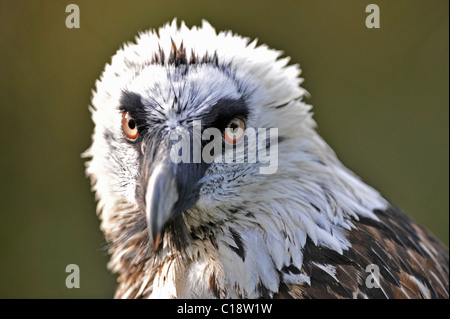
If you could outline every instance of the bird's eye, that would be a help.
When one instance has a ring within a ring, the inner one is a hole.
[[[224,139],[227,143],[234,144],[238,143],[242,138],[244,135],[245,126],[245,122],[243,119],[239,118],[233,118],[228,124],[226,128],[225,127]]]
[[[126,137],[131,140],[135,140],[137,138],[138,134],[138,130],[136,120],[126,111],[125,111],[122,116],[122,125],[123,131]]]

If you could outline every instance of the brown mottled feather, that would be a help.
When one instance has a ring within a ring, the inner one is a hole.
[[[308,240],[304,248],[304,264],[301,271],[312,279],[310,285],[283,285],[276,297],[283,298],[289,297],[294,298],[449,298],[449,251],[435,237],[392,205],[387,211],[374,211],[380,221],[376,221],[366,218],[362,218],[354,223],[356,228],[348,232],[348,239],[352,246],[341,255],[327,248],[318,247]],[[376,264],[380,270],[380,282],[381,288],[368,288],[364,282],[369,274],[364,271],[369,264]],[[335,278],[317,266],[318,264],[335,266]]]

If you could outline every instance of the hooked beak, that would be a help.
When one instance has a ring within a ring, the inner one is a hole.
[[[158,247],[161,237],[161,232],[165,224],[172,217],[175,205],[179,198],[176,182],[176,177],[173,166],[169,163],[159,163],[155,168],[148,181],[145,194],[146,212],[146,220],[150,238],[153,239],[154,249]]]
[[[170,159],[168,150],[161,152],[151,160],[146,161],[152,164],[145,164],[150,171],[150,175],[144,178],[145,192],[144,196],[146,220],[150,239],[153,240],[153,249],[156,251],[160,244],[164,233],[165,226],[171,221],[175,219],[185,211],[193,206],[198,199],[200,187],[201,186],[199,182],[203,177],[208,165],[204,163],[174,163]]]

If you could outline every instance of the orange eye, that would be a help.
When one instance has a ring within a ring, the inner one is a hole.
[[[228,124],[225,130],[224,138],[227,143],[234,144],[238,143],[242,138],[244,135],[245,125],[245,121],[240,118],[233,118]]]
[[[138,130],[136,121],[129,113],[125,111],[122,116],[122,125],[123,131],[127,138],[131,140],[135,140],[137,138],[138,134]]]

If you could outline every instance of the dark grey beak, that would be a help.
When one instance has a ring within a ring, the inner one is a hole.
[[[147,225],[149,233],[151,239],[153,239],[154,247],[156,249],[160,242],[161,232],[162,228],[171,217],[174,212],[174,208],[179,198],[179,195],[177,190],[175,166],[170,163],[159,163],[154,169],[147,183],[145,195]]]
[[[150,238],[153,242],[153,246],[155,250],[158,248],[163,238],[165,227],[170,221],[180,217],[182,212],[192,207],[198,199],[200,187],[199,183],[207,169],[208,165],[204,163],[177,163],[171,162],[169,148],[163,148],[158,150],[157,155],[146,160],[144,164],[148,170],[149,174],[144,174],[144,193],[145,211],[148,230]]]

